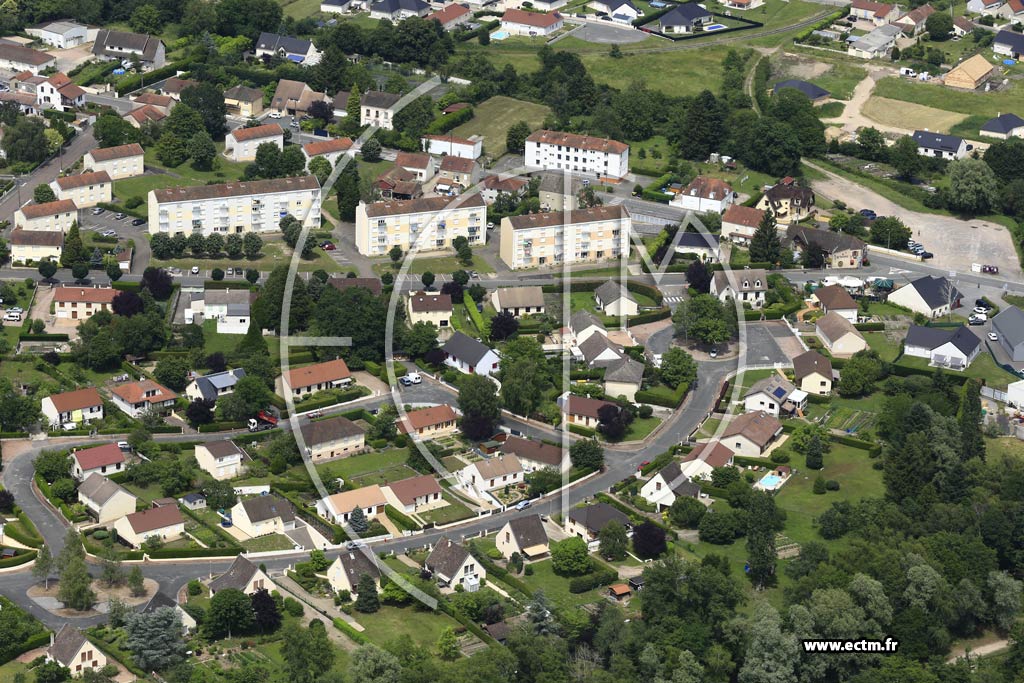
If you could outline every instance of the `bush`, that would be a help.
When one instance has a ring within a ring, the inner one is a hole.
[[[201,582],[198,579],[194,579],[188,582],[188,594],[192,596],[197,596],[202,593],[203,589]]]
[[[569,581],[569,591],[576,594],[586,592],[602,586],[608,585],[618,580],[618,573],[614,570],[609,569],[605,570],[604,569],[574,578]]]
[[[304,614],[304,606],[297,600],[290,597],[286,597],[283,602],[284,610],[288,615],[298,618]]]
[[[524,569],[524,574],[527,576],[532,576],[534,573],[533,566],[531,565],[526,565]]]
[[[826,489],[830,491],[837,491],[840,489],[840,485],[838,481],[834,480],[827,480],[825,484]]]
[[[825,494],[827,489],[826,481],[823,477],[819,475],[815,480],[813,486],[813,493],[818,495]]]
[[[790,454],[785,451],[776,449],[770,456],[770,459],[773,463],[780,464],[788,463],[790,460]]]

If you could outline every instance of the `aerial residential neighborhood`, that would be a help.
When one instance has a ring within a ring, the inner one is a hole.
[[[0,15],[0,683],[395,683],[458,680],[498,683],[1018,683],[1024,675],[1021,491],[1024,469],[1024,6],[1019,1],[681,0],[216,0],[136,3],[5,3]]]

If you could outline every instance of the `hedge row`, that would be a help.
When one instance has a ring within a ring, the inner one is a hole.
[[[50,631],[45,631],[42,633],[36,634],[28,638],[20,644],[10,649],[9,654],[9,658],[2,662],[0,664],[4,664],[15,659],[19,656],[32,650],[48,645],[50,642]]]
[[[331,542],[337,544],[350,540],[348,535],[342,526],[326,520],[309,510],[303,501],[294,496],[292,492],[284,490],[277,484],[271,485],[271,492],[285,498],[291,502],[295,508],[295,512],[302,518],[320,531],[321,527],[326,527],[330,529],[332,537]]]
[[[65,342],[69,340],[69,336],[66,334],[60,334],[56,333],[48,334],[42,333],[44,334],[19,334],[19,341],[60,341]]]
[[[570,380],[602,380],[605,372],[604,368],[595,368],[591,369],[576,369],[570,371]]]
[[[98,206],[112,212],[121,212],[137,218],[148,218],[148,206],[144,212],[137,207],[134,209],[130,209],[120,204],[105,202],[101,202],[96,205]],[[145,203],[141,206],[145,207]]]
[[[152,559],[186,558],[227,557],[236,556],[244,551],[243,547],[237,546],[226,548],[163,548],[145,553]]]
[[[868,323],[856,323],[854,326],[856,330],[863,331],[884,331],[885,327],[885,324],[880,322],[870,322]]]
[[[632,326],[655,322],[672,317],[672,311],[668,308],[662,308],[658,310],[642,313],[629,317],[629,324]]]
[[[22,510],[17,509],[16,516],[23,526],[27,529],[36,533],[30,535],[24,534],[15,527],[5,526],[5,535],[25,545],[35,548],[41,547],[44,543],[44,539],[38,533],[33,523]]]
[[[241,422],[227,421],[223,421],[200,425],[198,431],[201,433],[207,433],[233,430],[245,428],[246,424]]]
[[[567,426],[569,432],[580,436],[589,437],[594,437],[598,433],[594,430],[571,423],[570,422]]]
[[[178,71],[186,71],[190,62],[184,61],[174,63],[168,64],[163,67],[150,71],[145,74],[139,74],[130,76],[123,78],[116,84],[115,89],[119,96],[142,87],[143,81],[143,76],[150,84],[175,76]]]
[[[485,569],[488,574],[499,578],[505,583],[519,591],[527,597],[533,597],[533,591],[526,584],[510,574],[507,570],[497,565],[488,558],[485,553],[481,552],[474,542],[469,542],[469,551]]]
[[[569,582],[569,591],[575,594],[587,592],[596,588],[608,585],[618,580],[618,573],[614,570],[607,570],[603,569],[585,575],[573,578]]]
[[[356,630],[344,620],[340,617],[333,617],[332,622],[336,628],[347,636],[357,644],[360,645],[364,645],[369,642],[366,636]]]
[[[793,39],[794,43],[803,43],[815,30],[820,30],[829,26],[833,23],[849,14],[849,7],[832,13],[820,21],[800,33]]]
[[[0,568],[6,568],[18,566],[25,564],[35,559],[37,554],[37,550],[32,550],[19,554],[18,554],[13,557],[4,559],[0,559]]]
[[[674,409],[681,405],[688,392],[686,389],[681,391],[677,389],[672,398],[668,398],[660,394],[645,390],[637,391],[635,395],[635,403],[644,403]]]
[[[385,505],[385,514],[401,530],[415,531],[421,528],[415,521],[391,505]]]
[[[137,677],[144,680],[147,676],[146,672],[135,665],[134,661],[123,652],[112,648],[104,639],[93,634],[94,637],[90,639],[90,642],[100,649],[111,660],[118,662]],[[97,629],[103,627],[93,627]]]
[[[641,468],[641,473],[645,476],[655,472],[659,471],[673,461],[674,457],[673,451],[669,450],[659,455]]]
[[[341,392],[335,396],[331,396],[319,399],[306,400],[296,404],[296,412],[304,412],[351,401],[371,394],[369,388],[358,386]]]
[[[431,122],[426,129],[427,134],[439,135],[448,132],[472,119],[474,115],[474,111],[472,107],[468,107],[440,117]]]

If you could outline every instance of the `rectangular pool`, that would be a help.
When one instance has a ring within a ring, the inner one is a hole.
[[[761,479],[759,483],[762,488],[767,491],[771,491],[780,487],[783,481],[781,477],[775,474],[767,474]]]
[[[707,25],[704,28],[705,31],[714,31],[721,30],[727,28],[725,25],[716,23],[716,24]]]
[[[506,31],[496,31],[489,35],[491,39],[500,41],[505,39],[509,37],[509,33]]]

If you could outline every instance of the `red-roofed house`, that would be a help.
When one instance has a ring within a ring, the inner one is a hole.
[[[83,481],[94,473],[106,476],[115,473],[124,471],[126,463],[124,455],[120,448],[114,442],[104,445],[75,451],[71,455],[72,463],[71,474],[77,481]]]
[[[284,131],[277,122],[253,127],[236,129],[228,134],[225,138],[225,148],[224,155],[231,160],[238,162],[251,161],[256,158],[256,151],[260,145],[270,143],[283,150],[284,142]]]
[[[381,487],[388,504],[405,513],[412,513],[428,510],[448,504],[442,498],[442,489],[434,477],[430,475],[422,475],[400,480]]]
[[[850,6],[850,17],[868,21],[877,26],[888,24],[896,20],[899,15],[899,7],[896,5],[879,3],[872,0],[854,0]]]
[[[111,310],[113,301],[119,291],[108,287],[70,286],[63,286],[55,290],[53,300],[57,317],[81,320],[87,319],[100,310]]]
[[[80,423],[103,419],[103,403],[102,398],[96,389],[91,387],[74,391],[45,396],[41,402],[41,410],[52,428],[68,423]]]
[[[131,111],[122,117],[130,123],[134,128],[141,128],[144,123],[151,122],[158,122],[168,116],[161,109],[153,105],[146,104]]]
[[[413,174],[418,182],[424,183],[432,178],[436,172],[436,168],[432,157],[428,154],[399,152],[396,157],[395,163],[395,167],[403,169]]]
[[[302,397],[326,389],[343,387],[351,382],[351,373],[343,359],[334,360],[289,370],[282,379],[285,391],[290,391],[295,398]]]
[[[424,439],[435,439],[452,434],[456,430],[458,417],[454,410],[446,404],[428,407],[408,411],[407,416],[398,422],[398,430],[404,434],[415,433]]]
[[[122,517],[115,522],[114,527],[118,534],[119,539],[134,547],[141,547],[148,538],[155,537],[165,542],[176,540],[184,534],[184,519],[177,505],[167,505],[151,508]]]
[[[341,156],[348,152],[351,153],[351,149],[353,145],[353,141],[347,137],[342,137],[308,143],[302,146],[303,154],[306,160],[307,170],[310,161],[315,157],[324,157],[330,162],[333,168],[338,162]]]
[[[928,4],[926,4],[909,11],[893,22],[893,24],[899,26],[904,34],[911,37],[919,35],[925,31],[925,26],[928,16],[935,13],[935,8]]]
[[[502,17],[501,22],[501,29],[511,35],[544,36],[549,35],[561,29],[564,24],[564,19],[558,12],[546,13],[529,12],[518,9],[507,9]]]
[[[608,401],[575,395],[568,395],[562,402],[562,412],[566,423],[579,425],[591,429],[596,429],[599,421],[599,411],[606,406],[619,407],[615,403]]]
[[[703,176],[697,176],[692,182],[672,199],[670,203],[675,206],[700,213],[711,212],[722,214],[733,204],[735,194],[730,186],[721,179]]]
[[[62,112],[69,109],[73,109],[83,105],[85,92],[82,88],[72,82],[68,76],[59,72],[45,79],[37,85],[36,92],[37,103],[40,109],[55,109]]]
[[[440,178],[438,186],[446,183],[457,186],[462,189],[468,188],[478,181],[478,167],[474,160],[455,156],[444,156],[441,161],[439,172]]]
[[[473,16],[471,11],[467,5],[454,3],[447,6],[442,9],[427,15],[426,19],[439,22],[446,31],[450,31],[472,20]]]
[[[77,207],[72,199],[68,199],[36,204],[27,204],[16,211],[14,215],[14,223],[16,227],[31,231],[55,231],[63,233],[70,229],[71,224],[77,220]]]
[[[161,411],[172,408],[178,396],[176,393],[151,380],[146,379],[141,381],[122,384],[111,389],[114,404],[120,409],[131,417],[136,418],[148,411]]]
[[[737,243],[744,244],[750,241],[764,216],[765,211],[751,207],[735,204],[727,209],[723,215],[721,234]]]

